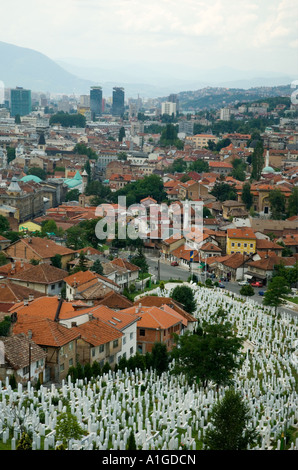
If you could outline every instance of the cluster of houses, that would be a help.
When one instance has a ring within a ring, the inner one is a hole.
[[[67,374],[70,368],[78,363],[83,365],[97,361],[102,368],[107,362],[113,369],[122,357],[128,359],[137,353],[144,354],[151,351],[156,342],[163,342],[170,351],[173,345],[173,333],[182,334],[185,330],[193,331],[196,320],[184,310],[182,306],[172,299],[152,296],[133,302],[123,295],[123,289],[137,280],[139,268],[125,259],[117,258],[103,262],[104,275],[97,274],[89,269],[71,274],[65,269],[58,268],[51,264],[51,257],[59,251],[64,268],[77,257],[79,253],[56,244],[52,240],[33,237],[23,239],[11,244],[4,250],[10,262],[0,268],[0,313],[2,322],[9,316],[11,320],[10,335],[1,338],[5,353],[5,361],[0,366],[0,381],[14,374],[18,382],[33,381],[60,383]],[[85,249],[86,255],[95,256],[96,249]],[[29,263],[32,259],[37,260],[39,264]]]

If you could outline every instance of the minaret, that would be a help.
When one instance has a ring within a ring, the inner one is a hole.
[[[86,170],[84,169],[83,173],[82,174],[82,182],[83,180],[82,187],[82,194],[84,194],[86,187],[88,183],[88,174]]]

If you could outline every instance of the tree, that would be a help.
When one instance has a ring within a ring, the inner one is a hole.
[[[286,200],[284,195],[279,189],[275,189],[269,192],[269,200],[271,208],[272,216],[272,218],[276,220],[280,220],[284,217],[286,210],[285,205],[286,207]]]
[[[141,273],[147,273],[149,269],[149,267],[146,258],[141,249],[138,249],[138,250],[137,254],[133,257],[131,259],[131,263],[140,268]]]
[[[272,276],[272,278],[277,277],[282,277],[285,279],[286,283],[289,287],[293,286],[297,286],[298,278],[298,260],[293,267],[286,267],[282,261],[280,264],[274,266],[274,270]]]
[[[41,168],[37,167],[33,167],[29,169],[28,174],[28,175],[32,175],[36,176],[42,180],[46,180],[47,175],[46,171]]]
[[[28,433],[24,432],[23,432],[18,443],[16,447],[16,450],[21,450],[25,451],[32,450],[32,440]]]
[[[262,141],[258,141],[252,155],[252,168],[251,177],[252,179],[257,181],[260,179],[262,170],[264,165],[264,149]]]
[[[176,345],[172,351],[172,356],[175,361],[173,373],[178,374],[182,373],[186,375],[191,382],[199,382],[203,387],[207,387],[209,381],[213,382],[218,386],[224,386],[231,385],[234,372],[239,366],[238,358],[240,355],[240,351],[242,340],[235,335],[229,322],[212,324],[205,324],[199,327],[197,334],[192,334],[188,332],[181,336],[175,335]]]
[[[211,193],[212,195],[216,197],[217,200],[222,202],[228,200],[237,200],[237,193],[234,185],[230,186],[228,183],[215,181],[216,182]]]
[[[251,192],[251,186],[248,182],[243,185],[241,198],[243,202],[244,203],[245,203],[247,209],[249,210],[251,207],[253,203],[253,196]]]
[[[51,262],[52,266],[53,266],[60,269],[62,268],[62,256],[60,254],[56,254],[51,258]]]
[[[277,276],[272,278],[264,295],[263,304],[267,306],[275,307],[275,315],[277,311],[277,308],[285,303],[286,296],[291,292],[286,280],[283,277]]]
[[[15,148],[13,147],[9,147],[9,146],[6,148],[7,152],[7,160],[8,164],[15,159],[16,155]]]
[[[169,359],[169,354],[168,354],[166,345],[162,343],[155,343],[152,349],[152,361],[151,363],[153,368],[156,370],[157,374],[161,374],[167,370],[168,369]]]
[[[133,431],[131,431],[127,442],[126,450],[136,450],[137,448],[135,438]]]
[[[91,271],[96,273],[100,275],[103,275],[103,267],[101,262],[98,258],[94,263],[91,269]]]
[[[77,417],[69,412],[65,412],[60,414],[57,418],[56,431],[56,441],[62,440],[65,447],[70,439],[80,439],[84,434],[84,430],[80,426],[77,420]]]
[[[9,231],[10,227],[9,223],[7,219],[7,218],[2,215],[0,215],[0,234],[2,234],[7,231]]]
[[[203,160],[198,159],[196,160],[190,164],[189,169],[191,171],[195,171],[199,173],[208,172],[209,172],[209,163]]]
[[[288,199],[288,217],[294,216],[298,214],[298,187],[295,187],[292,192]]]
[[[73,189],[69,191],[68,191],[65,198],[66,201],[79,201],[80,191],[77,189]]]
[[[246,175],[246,166],[244,162],[241,159],[235,158],[232,164],[233,165],[232,176],[237,180],[241,181],[245,181]]]
[[[8,264],[8,260],[3,252],[0,252],[0,266],[2,266]]]
[[[181,303],[186,311],[191,314],[195,311],[196,307],[196,304],[193,290],[188,286],[183,285],[181,286],[176,286],[173,291],[171,297],[178,302]]]
[[[240,294],[244,296],[253,296],[254,294],[254,290],[252,286],[250,285],[245,285],[247,286],[242,286],[240,290]]]
[[[71,227],[65,231],[67,236],[66,241],[66,246],[74,250],[78,250],[83,248],[88,245],[87,244],[86,236],[84,228],[79,224]]]
[[[212,426],[207,429],[204,440],[205,447],[209,450],[235,450],[233,451],[247,450],[252,447],[255,443],[257,436],[256,430],[250,426],[249,408],[243,401],[240,394],[232,390],[227,390],[223,399],[214,405],[210,417]]]
[[[87,264],[88,260],[83,251],[81,251],[79,257],[79,262],[77,266],[72,270],[72,273],[79,272],[79,271],[83,271],[84,272],[88,270],[88,266]]]
[[[119,142],[122,142],[125,136],[125,128],[123,127],[121,127],[119,131],[119,135],[118,138]]]

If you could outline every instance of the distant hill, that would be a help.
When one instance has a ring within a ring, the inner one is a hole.
[[[3,42],[0,42],[0,80],[3,81],[6,88],[12,88],[19,86],[30,89],[37,92],[42,92],[63,93],[67,94],[76,93],[83,94],[88,93],[90,87],[94,82],[79,78],[64,69],[54,61],[43,54],[31,49],[24,48]]]

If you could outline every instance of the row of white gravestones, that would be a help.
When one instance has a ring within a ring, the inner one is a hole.
[[[7,380],[4,387],[0,383],[0,432],[4,440],[8,438],[4,422],[1,418],[6,417],[6,424],[18,432],[11,443],[13,448],[19,435],[20,423],[15,417],[16,403],[18,413],[25,423],[25,427],[34,433],[34,448],[40,448],[40,437],[45,437],[45,448],[53,447],[55,443],[55,429],[58,415],[65,410],[65,399],[81,425],[88,433],[88,437],[79,442],[70,442],[71,448],[90,448],[95,443],[96,448],[105,449],[125,449],[131,429],[135,433],[138,445],[143,448],[152,448],[178,449],[186,444],[190,449],[195,447],[194,435],[203,437],[207,429],[210,412],[214,403],[224,395],[225,389],[220,389],[216,393],[213,388],[204,390],[189,386],[178,378],[165,373],[160,379],[147,370],[144,374],[142,371],[110,373],[100,378],[93,384],[86,384],[82,380],[73,385],[68,379],[59,390],[53,385],[48,389],[42,386],[37,396],[30,384],[24,390],[19,384],[17,392],[12,391]],[[199,288],[195,293],[198,306],[197,317],[208,321],[221,305],[228,313],[228,321],[234,322],[241,334],[250,340],[253,345],[252,351],[246,354],[246,358],[239,372],[235,377],[235,386],[246,399],[250,409],[252,422],[262,436],[261,448],[270,448],[271,439],[276,440],[286,427],[297,422],[297,397],[294,386],[295,382],[294,371],[290,349],[297,336],[297,323],[284,316],[281,322],[270,314],[270,310],[261,308],[251,302],[240,303],[236,300],[226,296],[220,291]],[[41,409],[44,414],[44,423],[40,423],[39,413]],[[31,401],[28,409],[25,398]],[[54,398],[59,400],[54,406]],[[145,385],[145,392],[140,388]],[[177,433],[179,428],[179,440]]]

